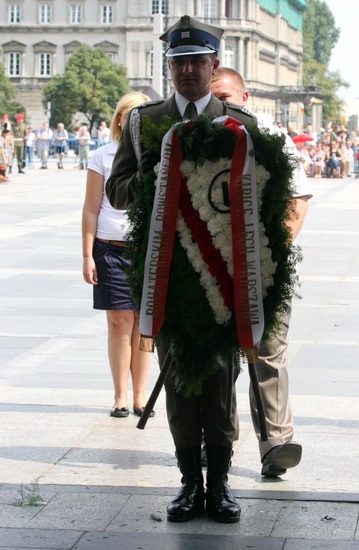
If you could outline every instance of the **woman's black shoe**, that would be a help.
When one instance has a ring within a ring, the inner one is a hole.
[[[144,410],[144,407],[140,408],[135,407],[135,404],[133,407],[133,411],[135,415],[141,417]],[[156,413],[154,410],[152,410],[149,415],[149,417],[154,417]]]
[[[112,410],[111,409],[110,416],[118,418],[122,418],[130,416],[129,415],[129,410],[127,407],[124,407],[120,408],[116,408]]]

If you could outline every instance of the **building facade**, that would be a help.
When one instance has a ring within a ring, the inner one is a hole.
[[[158,37],[185,13],[224,29],[220,55],[221,64],[238,70],[245,78],[250,94],[249,108],[256,112],[268,113],[285,125],[291,121],[300,129],[303,123],[303,104],[316,90],[305,90],[302,86],[302,30],[303,14],[307,6],[303,0],[0,0],[0,44],[5,72],[17,89],[19,101],[26,106],[28,122],[34,127],[40,126],[46,113],[42,104],[42,86],[56,75],[64,72],[66,63],[73,52],[83,43],[100,48],[110,56],[113,61],[126,67],[130,86],[134,89],[152,89],[160,96],[166,96],[173,90],[167,75],[163,44]]]

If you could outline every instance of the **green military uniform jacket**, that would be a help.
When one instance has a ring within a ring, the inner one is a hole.
[[[162,101],[144,104],[139,108],[132,111],[123,132],[120,143],[113,162],[111,174],[106,184],[106,193],[112,206],[117,209],[127,209],[127,207],[134,199],[139,178],[138,173],[138,161],[143,151],[139,142],[139,136],[141,128],[141,121],[144,116],[148,116],[153,121],[159,124],[166,115],[171,117],[175,123],[182,120],[181,114],[178,110],[174,94],[169,99]],[[227,115],[245,124],[257,122],[255,116],[246,109],[229,103],[220,101],[212,95],[210,100],[205,110],[213,119],[220,116]],[[133,120],[139,116],[138,125],[138,131],[136,136],[136,121]]]
[[[15,145],[22,145],[25,133],[25,126],[22,122],[21,124],[14,124],[12,127],[12,133],[15,139]]]

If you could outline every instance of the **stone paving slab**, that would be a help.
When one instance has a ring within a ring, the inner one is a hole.
[[[241,545],[241,539],[246,538],[246,544],[252,544],[250,537],[260,537],[265,548],[264,540],[271,539],[279,540],[298,539],[325,541],[337,541],[337,547],[345,541],[359,541],[358,523],[359,509],[359,502],[354,505],[350,503],[282,500],[243,498],[237,497],[242,510],[241,520],[239,524],[218,524],[204,517],[182,524],[166,522],[166,505],[176,492],[172,490],[164,490],[146,494],[145,489],[138,492],[123,488],[119,491],[106,492],[103,488],[96,491],[89,487],[73,492],[73,488],[63,492],[40,490],[45,502],[43,506],[13,506],[17,495],[11,490],[0,491],[1,498],[0,509],[0,534],[5,531],[8,547],[12,548],[11,544],[18,544],[17,537],[26,529],[33,533],[53,532],[60,533],[84,532],[83,541],[111,541],[113,532],[120,541],[129,534],[140,534],[148,545],[148,536],[165,536],[169,534],[215,537],[221,535],[230,545],[232,540]],[[261,548],[256,542],[254,548]],[[153,548],[146,545],[142,548]]]
[[[245,550],[249,549],[256,550],[356,550],[358,546],[356,541],[341,540],[340,542],[331,540],[306,540],[300,539],[266,538],[252,536],[230,535],[209,535],[177,533],[149,534],[127,532],[122,534],[120,539],[118,533],[93,532],[79,533],[75,531],[66,533],[62,530],[46,531],[36,529],[32,530],[16,530],[0,529],[0,547],[9,550],[21,550],[25,548],[31,550],[120,550],[133,550],[137,549],[146,550],[217,550],[222,547],[235,550]]]
[[[81,537],[84,534],[75,530],[64,530],[18,529],[6,529],[0,528],[0,548],[3,548],[7,550],[21,550],[25,549],[34,550],[71,550]]]
[[[148,535],[128,533],[122,533],[120,541],[117,534],[109,536],[98,533],[88,533],[74,546],[74,550],[118,550],[120,544],[121,550],[132,550],[136,549],[151,550],[217,550],[222,547],[231,550],[242,550],[250,548],[256,550],[283,550],[284,539],[277,539],[266,540],[263,546],[263,539],[254,537],[227,536],[213,535],[209,537],[205,535],[200,535],[172,534],[166,533],[159,535]]]

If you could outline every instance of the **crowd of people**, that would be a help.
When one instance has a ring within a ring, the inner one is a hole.
[[[288,133],[296,144],[299,154],[303,161],[304,168],[308,177],[319,178],[347,178],[358,172],[357,168],[359,157],[359,131],[357,130],[356,135],[351,136],[344,125],[334,125],[328,123],[320,133],[313,132],[312,126],[308,125],[302,134],[297,133],[293,127],[288,125]]]
[[[64,169],[63,161],[70,147],[74,153],[74,165],[80,169],[87,169],[90,156],[90,150],[104,145],[110,142],[110,131],[105,121],[100,121],[97,127],[90,133],[86,123],[75,128],[75,132],[70,136],[63,123],[58,123],[55,130],[50,129],[48,121],[44,121],[40,129],[36,131],[30,126],[25,126],[23,113],[18,113],[15,117],[13,126],[6,114],[2,115],[1,120],[0,151],[0,181],[8,180],[7,175],[12,173],[15,158],[19,174],[24,172],[23,167],[35,168],[34,159],[35,153],[41,163],[40,169],[48,169],[48,158],[52,152],[56,156],[58,169]],[[329,122],[320,133],[313,132],[313,128],[310,124],[300,134],[292,123],[288,124],[287,128],[283,128],[281,122],[273,122],[292,138],[303,161],[303,165],[307,176],[315,178],[346,178],[358,173],[359,155],[359,128],[354,135],[350,135],[344,125],[333,125]]]
[[[4,114],[1,118],[0,151],[0,181],[8,180],[8,175],[12,173],[15,159],[17,168],[20,174],[24,173],[24,167],[35,168],[35,157],[39,160],[41,169],[48,169],[48,158],[53,155],[56,159],[58,169],[64,169],[64,159],[69,149],[73,149],[74,165],[80,169],[87,169],[91,150],[106,144],[110,141],[109,129],[105,121],[101,121],[95,129],[90,133],[87,124],[82,124],[76,127],[74,133],[70,134],[66,129],[63,123],[58,123],[56,129],[51,130],[48,120],[44,121],[40,129],[36,131],[32,127],[25,124],[23,113],[17,113],[14,118],[14,123],[10,122],[8,115]]]

